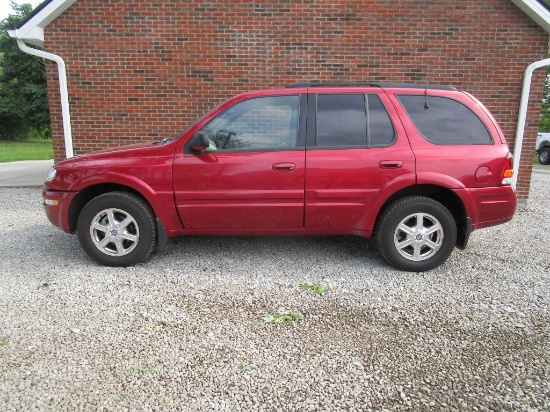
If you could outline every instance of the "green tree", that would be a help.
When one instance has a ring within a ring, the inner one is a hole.
[[[32,12],[32,6],[28,4],[18,5],[12,1],[11,6],[15,13],[0,22],[0,125],[0,139],[15,140],[25,140],[32,134],[44,137],[50,135],[50,122],[47,95],[45,66],[42,59],[22,52],[18,47],[16,41],[7,34],[7,30],[13,29]]]

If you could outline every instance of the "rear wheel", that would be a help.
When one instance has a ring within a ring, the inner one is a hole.
[[[549,147],[545,147],[541,149],[539,153],[539,163],[543,165],[549,165],[550,163],[550,149]]]
[[[450,212],[440,203],[425,197],[416,196],[401,199],[393,203],[383,212],[376,229],[376,238],[378,250],[387,262],[398,269],[417,272],[430,270],[442,264],[452,252],[456,243],[457,234],[456,223]]]
[[[78,219],[77,230],[79,240],[83,248],[89,256],[101,264],[109,266],[132,266],[147,258],[154,251],[156,236],[156,228],[154,216],[148,204],[138,196],[124,192],[111,192],[99,196],[91,200],[83,209]]]

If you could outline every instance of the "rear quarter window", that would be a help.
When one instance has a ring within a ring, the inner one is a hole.
[[[398,95],[397,97],[415,126],[425,139],[435,144],[452,145],[492,144],[493,140],[486,126],[473,111],[463,104],[455,100],[446,97],[417,95]]]

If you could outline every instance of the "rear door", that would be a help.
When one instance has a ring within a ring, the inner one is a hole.
[[[306,203],[306,229],[323,232],[358,233],[372,230],[377,210],[389,194],[407,186],[415,184],[415,160],[403,128],[396,115],[395,110],[384,93],[359,93],[324,90],[308,95],[308,129],[306,159],[307,166],[305,199]]]
[[[305,159],[304,145],[305,137],[305,113],[306,95],[277,95],[251,98],[237,101],[200,128],[210,139],[209,149],[196,154],[185,147],[176,154],[174,164],[174,192],[178,212],[186,229],[238,231],[260,229],[298,229],[303,228]]]

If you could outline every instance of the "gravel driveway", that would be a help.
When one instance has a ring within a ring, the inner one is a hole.
[[[0,189],[0,411],[65,410],[176,410],[193,411],[228,410],[332,411],[341,410],[550,410],[550,268],[549,249],[550,174],[534,173],[530,203],[521,206],[512,223],[474,232],[466,252],[455,250],[446,264],[425,274],[398,272],[383,262],[364,239],[349,237],[280,237],[251,238],[193,237],[176,239],[166,252],[135,268],[123,269],[100,267],[83,254],[76,237],[68,235],[51,226],[40,208],[40,189]],[[280,306],[303,314],[298,323],[266,324],[261,318],[277,311]],[[319,283],[329,287],[323,296],[297,287],[302,282]]]

